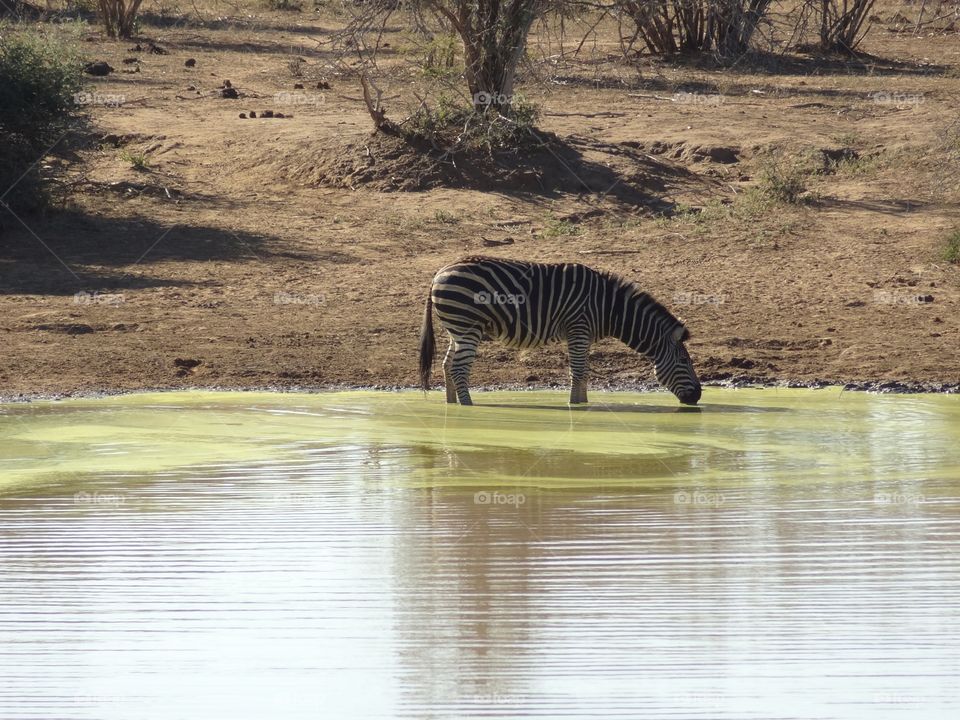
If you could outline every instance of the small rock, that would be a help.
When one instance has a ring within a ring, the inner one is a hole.
[[[221,97],[228,99],[238,99],[239,95],[238,91],[234,88],[230,87],[225,87],[221,89]]]
[[[257,115],[255,111],[250,111],[249,116],[250,118],[255,119],[257,118]]]
[[[282,112],[278,112],[274,114],[275,119],[276,118],[283,118],[285,117],[283,113]]]
[[[242,111],[239,115],[239,118],[242,119],[247,119],[247,117],[246,113],[242,113]]]
[[[197,61],[193,58],[189,58],[184,63],[185,67],[190,68],[195,67]]]
[[[733,357],[726,365],[737,368],[748,369],[754,368],[756,363],[749,359],[745,358]]]
[[[304,87],[305,86],[301,83],[295,83],[294,85],[294,89],[303,89]]]
[[[170,54],[165,48],[150,42],[149,48],[149,52],[153,54],[164,55]]]
[[[86,73],[95,76],[105,76],[114,71],[114,70],[109,64],[104,61],[98,61],[87,64],[84,69]]]
[[[262,118],[270,118],[274,117],[274,114],[272,110],[264,110],[266,111],[261,111],[260,116]]]
[[[319,81],[317,84],[317,89],[331,89],[329,82],[325,81]]]
[[[123,63],[126,64],[132,64],[137,63],[139,62],[139,58],[133,57],[123,58]]]
[[[185,375],[203,363],[199,360],[188,358],[174,358],[174,365],[179,370],[178,375]]]

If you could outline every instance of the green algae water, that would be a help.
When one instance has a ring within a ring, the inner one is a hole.
[[[667,393],[594,393],[589,406],[569,408],[563,392],[476,393],[474,408],[444,405],[440,394],[356,392],[309,394],[184,392],[0,405],[0,719],[70,720],[304,718],[960,718],[960,397],[928,395],[892,396],[824,390],[706,390],[699,408],[683,408]]]

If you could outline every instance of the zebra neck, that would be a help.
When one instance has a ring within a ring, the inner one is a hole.
[[[615,303],[610,314],[610,335],[615,337],[635,351],[648,357],[652,355],[660,339],[670,326],[678,322],[657,302],[645,293],[638,293],[632,288],[621,291],[619,302]]]

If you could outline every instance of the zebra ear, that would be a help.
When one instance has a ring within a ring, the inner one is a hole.
[[[679,343],[687,340],[690,336],[689,332],[682,324],[673,331],[672,336],[673,341]]]

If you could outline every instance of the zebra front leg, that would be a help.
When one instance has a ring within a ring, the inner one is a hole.
[[[451,335],[450,343],[443,362],[443,369],[446,393],[446,402],[454,405],[457,401],[457,392],[452,372],[455,349],[455,341]]]
[[[591,341],[588,333],[579,332],[568,335],[568,349],[571,383],[570,404],[587,403],[587,377],[589,349]]]
[[[451,373],[456,392],[456,396],[460,404],[466,406],[473,405],[469,392],[469,379],[472,366],[476,356],[477,347],[482,336],[478,333],[454,340]]]

